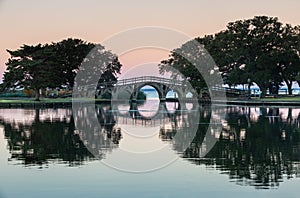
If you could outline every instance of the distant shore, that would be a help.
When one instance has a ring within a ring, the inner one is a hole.
[[[215,100],[211,101],[207,99],[200,99],[199,102],[203,104],[208,104],[212,103],[218,105],[229,105],[252,106],[300,106],[300,97],[288,97],[284,98],[272,98],[256,99],[258,98],[248,100],[248,99],[231,98],[227,98],[227,100]],[[59,98],[53,99],[47,98],[43,98],[39,101],[35,101],[31,98],[0,98],[0,108],[44,108],[67,107],[72,107],[72,98]],[[79,101],[77,102],[94,102],[98,104],[112,102],[107,99],[97,99],[93,100],[88,99]],[[187,102],[189,101],[184,101]]]

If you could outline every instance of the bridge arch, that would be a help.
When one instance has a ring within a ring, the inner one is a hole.
[[[186,99],[186,94],[190,92],[191,94],[192,92],[193,97],[197,97],[197,93],[190,84],[186,81],[181,81],[172,79],[168,79],[154,76],[141,76],[143,77],[139,77],[133,78],[120,80],[110,84],[114,85],[113,86],[112,89],[112,93],[113,99],[123,99],[133,101],[137,99],[137,96],[139,91],[142,87],[147,86],[147,85],[152,87],[157,91],[159,98],[162,102],[166,100],[166,96],[169,91],[172,90],[177,93],[178,97],[178,99]],[[121,93],[127,93],[125,98],[120,98],[117,96]],[[102,86],[105,87],[105,85]]]
[[[183,92],[182,94],[179,90],[172,88],[168,88],[165,92],[165,93],[167,99],[169,93],[173,92],[174,94],[174,98],[183,98]]]
[[[159,99],[164,98],[165,96],[165,95],[160,84],[156,83],[144,82],[146,83],[143,83],[139,84],[133,92],[136,93],[134,92],[139,92],[141,89],[142,88],[146,86],[148,86],[152,87],[157,91]]]

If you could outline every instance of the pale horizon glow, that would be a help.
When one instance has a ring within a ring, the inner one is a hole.
[[[119,75],[119,79],[122,79],[135,77],[139,77],[142,73],[138,71],[143,71],[143,74],[149,76],[160,76],[159,71],[158,65],[162,59],[163,60],[164,60],[168,58],[168,54],[170,53],[166,51],[166,50],[154,48],[142,48],[144,49],[139,49],[133,50],[119,56],[119,60],[123,65],[121,70],[121,74]]]
[[[228,22],[235,21],[240,19],[251,18],[258,15],[264,15],[278,17],[281,22],[296,25],[300,24],[300,15],[299,11],[300,5],[300,0],[267,0],[263,1],[257,0],[249,1],[231,0],[225,1],[209,0],[191,0],[185,1],[173,0],[157,1],[159,0],[147,1],[132,0],[120,1],[114,0],[108,1],[88,0],[84,1],[74,0],[67,0],[63,1],[57,0],[48,1],[42,0],[29,0],[25,1],[11,0],[0,0],[0,17],[1,31],[0,44],[0,83],[6,67],[5,64],[10,56],[5,49],[15,50],[24,44],[33,45],[40,43],[48,43],[60,41],[67,38],[79,38],[89,42],[100,43],[114,34],[127,29],[143,26],[157,26],[175,29],[188,35],[192,38],[209,34],[213,34],[225,29]],[[121,63],[127,68],[135,66],[135,62],[144,63],[149,62],[150,57],[156,57],[155,62],[166,56],[165,51],[160,55],[156,52],[149,52],[137,57],[132,56]]]

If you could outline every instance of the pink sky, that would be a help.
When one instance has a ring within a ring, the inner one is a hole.
[[[290,23],[294,25],[300,24],[300,0],[254,0],[250,1],[236,0],[188,0],[184,1],[180,0],[153,0],[149,1],[137,0],[111,0],[107,1],[97,0],[28,0],[24,1],[16,0],[0,0],[0,22],[1,26],[0,49],[0,76],[2,76],[8,56],[6,49],[14,50],[23,44],[33,44],[57,41],[70,37],[77,38],[92,42],[100,43],[106,38],[114,34],[124,30],[140,26],[160,26],[175,29],[185,33],[191,37],[202,36],[206,34],[212,34],[224,29],[228,22],[246,18],[251,18],[256,15],[260,15],[277,16],[283,23]],[[124,66],[128,68],[144,62],[159,62],[163,57],[167,57],[167,52],[149,51],[138,56],[125,54],[120,60]]]

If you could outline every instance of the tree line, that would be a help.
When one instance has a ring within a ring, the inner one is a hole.
[[[288,93],[292,95],[292,83],[296,80],[300,86],[300,26],[293,26],[289,24],[283,24],[276,17],[260,16],[256,16],[251,19],[239,20],[228,23],[226,29],[215,34],[202,36],[193,40],[201,43],[210,54],[214,60],[223,78],[224,82],[230,86],[249,84],[256,83],[260,88],[263,98],[266,94],[268,88],[271,94],[277,94],[280,87],[285,83],[288,89]],[[173,50],[169,58],[161,62],[160,67],[161,73],[171,71],[167,68],[170,66],[176,69],[192,82],[190,83],[195,87],[199,87],[204,88],[206,85],[201,75],[190,61],[186,59],[194,49],[190,46],[190,50],[186,50],[187,43],[177,49]],[[181,54],[176,53],[180,50]]]
[[[104,71],[99,76],[101,82],[108,81],[114,81],[117,79],[116,74],[120,73],[121,65],[117,56],[116,56],[102,46],[91,43],[78,39],[69,38],[58,42],[49,44],[25,45],[16,50],[7,50],[10,56],[9,60],[6,64],[7,68],[4,74],[3,82],[1,86],[2,90],[8,90],[18,88],[32,89],[35,90],[35,99],[39,101],[40,95],[39,89],[52,88],[58,88],[63,86],[72,89],[74,85],[74,79],[78,71],[81,64],[90,51],[97,46],[98,52],[111,60],[110,64],[105,65]]]
[[[191,62],[185,58],[191,56],[191,51],[195,59],[202,58],[203,51],[199,51],[188,45],[193,41],[201,43],[214,60],[225,84],[232,86],[249,84],[249,88],[251,84],[256,83],[259,87],[262,93],[263,98],[266,94],[268,89],[270,94],[277,94],[281,85],[286,84],[289,94],[292,95],[292,84],[297,81],[300,86],[300,26],[294,26],[282,23],[276,17],[260,16],[256,16],[251,19],[246,19],[228,23],[226,29],[215,34],[198,37],[184,44],[180,48],[172,50],[168,59],[161,61],[159,66],[161,73],[169,72],[173,73],[173,77],[177,77],[178,72],[184,76],[198,92],[207,87],[203,77]],[[10,89],[18,87],[30,88],[36,90],[36,100],[39,99],[39,90],[46,87],[53,88],[64,86],[74,87],[74,79],[78,71],[80,65],[86,56],[96,45],[77,39],[70,38],[56,43],[46,44],[39,44],[34,46],[24,45],[15,51],[7,50],[10,55],[7,65],[7,70],[4,74],[2,89]],[[117,56],[113,54],[102,46],[98,44],[103,50],[100,52],[112,60],[110,64],[106,65],[99,81],[115,81],[122,65],[119,61]]]

